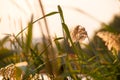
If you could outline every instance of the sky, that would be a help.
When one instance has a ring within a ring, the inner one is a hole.
[[[68,25],[70,30],[75,27],[75,26],[80,25],[84,27],[88,33],[88,37],[89,35],[91,37],[94,33],[94,31],[98,30],[100,27],[101,22],[103,22],[107,24],[113,19],[114,15],[118,14],[120,11],[120,4],[118,0],[53,0],[42,0],[43,5],[44,7],[45,13],[49,13],[53,11],[58,11],[57,8],[58,4],[59,5],[61,6],[63,11],[66,24]],[[39,6],[38,0],[0,0],[0,38],[2,38],[6,35],[3,34],[18,34],[21,29],[21,25],[23,28],[27,26],[27,22],[30,21],[32,13],[33,15],[35,20],[42,16],[41,10]],[[50,32],[50,34],[53,38],[56,34],[58,37],[62,36],[62,30],[61,23],[59,15],[55,15],[48,17],[47,20]],[[36,38],[41,37],[41,33],[40,28],[36,22],[34,25],[34,29],[33,34],[35,39]],[[45,33],[46,33],[45,29],[44,32]]]

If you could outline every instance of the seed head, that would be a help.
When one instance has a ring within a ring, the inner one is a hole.
[[[112,50],[113,48],[117,51],[120,51],[120,34],[117,34],[119,35],[106,31],[100,31],[102,32],[98,32],[97,35],[98,37],[102,39],[105,43],[105,44],[108,48],[108,50]]]
[[[71,35],[73,42],[83,42],[81,41],[85,40],[86,36],[87,38],[87,33],[84,27],[83,27],[79,25],[75,27],[72,32]]]

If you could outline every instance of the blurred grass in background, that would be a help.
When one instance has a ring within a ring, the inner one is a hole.
[[[39,0],[39,2],[41,9],[42,13],[42,17],[34,21],[34,19],[33,21],[34,15],[31,16],[31,20],[29,21],[28,26],[23,29],[21,25],[21,30],[17,35],[13,34],[7,34],[4,38],[0,40],[0,70],[0,75],[5,76],[3,77],[7,80],[7,79],[22,80],[20,79],[27,80],[38,80],[39,75],[36,77],[37,74],[45,74],[52,80],[66,80],[67,78],[75,80],[80,80],[84,78],[86,78],[86,80],[119,80],[120,76],[120,62],[119,64],[120,57],[119,52],[120,54],[120,34],[112,23],[109,25],[104,24],[100,25],[102,26],[101,30],[97,31],[93,38],[93,40],[90,40],[88,35],[83,26],[82,28],[79,26],[75,27],[75,31],[72,32],[74,33],[73,38],[67,24],[65,22],[64,15],[62,10],[60,6],[58,6],[58,11],[54,11],[47,14],[45,14],[43,6],[41,1]],[[46,17],[53,16],[56,14],[60,14],[61,23],[60,21],[63,31],[63,36],[59,37],[55,36],[53,40],[49,34],[49,30],[47,22]],[[33,24],[43,19],[44,20],[44,24],[46,29],[47,35],[45,35],[40,24],[41,23],[39,23],[41,30],[42,35],[42,39],[37,43],[33,43]],[[5,72],[9,70],[10,64],[12,64],[12,63],[15,65],[13,75],[8,74],[4,74]],[[16,64],[20,63],[25,62],[28,64],[24,66],[24,68],[20,66],[16,66]],[[83,39],[88,39],[90,44],[85,44],[81,42],[85,40]],[[76,40],[73,39],[74,36]],[[24,33],[22,32],[27,31]]]

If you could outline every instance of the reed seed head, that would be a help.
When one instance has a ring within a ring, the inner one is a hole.
[[[72,32],[71,35],[73,42],[83,42],[81,41],[85,40],[86,36],[87,38],[87,33],[85,29],[85,28],[80,25],[79,25],[75,27]]]
[[[108,50],[112,50],[113,48],[117,51],[120,51],[120,34],[117,34],[119,35],[106,31],[100,31],[102,32],[98,32],[97,35],[98,37],[102,39],[105,43],[105,44],[108,48]]]

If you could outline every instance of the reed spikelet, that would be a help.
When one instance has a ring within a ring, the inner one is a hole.
[[[87,38],[87,33],[85,29],[85,28],[80,25],[79,25],[75,27],[71,33],[71,36],[73,40],[73,42],[83,42],[81,41],[85,40],[86,36]]]
[[[12,79],[14,76],[15,67],[14,64],[11,64],[5,67],[6,68],[1,68],[0,71],[0,76],[1,74],[4,78],[5,79]]]
[[[23,63],[12,64],[14,63],[10,64],[7,66],[0,69],[0,76],[2,76],[2,80],[22,80],[22,78],[24,71],[23,72],[21,67],[20,69],[20,64],[22,68],[24,65],[22,66],[21,64]],[[19,66],[19,67],[18,68],[18,66]],[[0,79],[1,80],[1,77]]]
[[[106,31],[100,31],[102,32],[98,32],[97,35],[98,37],[102,39],[105,43],[105,44],[108,48],[108,50],[110,50],[115,49],[118,53],[120,50],[120,34],[117,34],[119,35]]]

